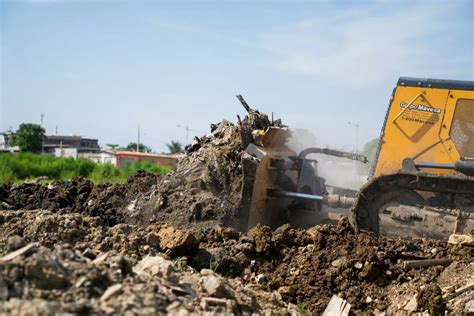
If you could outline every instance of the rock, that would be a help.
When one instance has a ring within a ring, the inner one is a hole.
[[[264,253],[269,251],[272,247],[272,232],[270,227],[261,225],[262,224],[258,224],[258,225],[249,230],[248,235],[254,239],[255,245],[255,251],[258,253]]]
[[[289,296],[293,296],[295,293],[295,289],[291,286],[281,286],[283,287],[279,287],[277,290],[278,293],[283,296],[285,295]]]
[[[114,284],[116,285],[109,286],[100,298],[100,301],[103,302],[107,301],[107,300],[116,295],[120,293],[122,289],[122,284]]]
[[[91,260],[97,259],[96,258],[97,256],[96,255],[94,251],[93,251],[89,248],[87,248],[87,249],[83,251],[82,255],[87,258]]]
[[[331,265],[336,268],[343,266],[345,264],[346,260],[345,258],[339,258],[331,262]]]
[[[218,232],[224,240],[237,240],[239,237],[239,232],[236,230],[232,228],[228,227],[220,227],[220,225],[217,229]]]
[[[149,232],[145,237],[145,243],[150,246],[156,249],[159,248],[160,244],[160,240],[158,235],[152,232]]]
[[[31,281],[36,287],[47,290],[59,289],[63,289],[69,286],[69,273],[61,264],[57,259],[49,258],[50,252],[49,250],[41,250],[26,261],[25,266],[25,277]]]
[[[238,276],[242,273],[243,269],[242,265],[240,263],[237,259],[230,255],[226,248],[222,247],[208,249],[212,259],[210,268],[219,274],[229,277],[234,277]]]
[[[246,242],[240,242],[235,245],[234,245],[233,249],[234,249],[239,252],[241,252],[247,255],[251,255],[254,250],[254,247],[252,243]]]
[[[378,265],[378,264],[373,263],[369,263],[367,264],[366,264],[360,273],[360,276],[364,279],[368,281],[372,281],[376,279],[380,274],[380,269]]]
[[[188,231],[181,230],[170,226],[163,226],[159,231],[158,235],[160,248],[171,256],[174,257],[179,256],[188,255],[192,252],[198,247],[199,243],[193,234]]]
[[[27,300],[27,299],[12,298],[8,301],[0,303],[0,311],[5,315],[13,314],[22,315],[55,315],[61,304],[60,302],[53,302],[41,299],[36,298]],[[16,311],[12,313],[8,311]]]
[[[74,286],[77,288],[79,288],[83,285],[84,285],[87,280],[87,277],[83,276],[82,277],[78,279]]]
[[[356,262],[354,265],[355,268],[360,270],[361,269],[363,268],[363,264],[360,262]]]
[[[216,308],[225,308],[232,311],[235,307],[237,303],[233,300],[227,299],[223,299],[210,297],[206,297],[201,299],[201,303],[200,304],[202,308],[206,311],[208,311],[212,310]]]
[[[212,275],[215,273],[212,270],[208,269],[202,269],[200,272],[201,275],[204,276]]]
[[[211,265],[213,264],[214,259],[211,253],[206,249],[198,249],[191,259],[191,263],[194,268],[198,270],[211,269]]]
[[[37,247],[36,243],[31,243],[26,246],[10,253],[9,253],[3,257],[0,258],[0,262],[7,262],[12,260],[20,256],[25,255],[33,251]]]
[[[185,296],[190,295],[194,297],[198,297],[197,296],[192,287],[190,284],[180,284],[180,286],[171,286],[169,287],[171,291],[175,294],[179,296]]]
[[[201,281],[203,289],[211,296],[219,298],[233,298],[234,296],[233,297],[232,289],[226,284],[218,277],[214,275],[210,275],[203,277]]]
[[[256,283],[261,284],[265,284],[267,283],[267,279],[265,275],[264,274],[260,274],[256,276]]]
[[[109,256],[110,254],[107,252],[102,254],[92,261],[93,264],[99,265],[105,262],[105,261]]]
[[[167,260],[160,256],[147,256],[141,260],[137,265],[133,267],[133,272],[139,275],[158,276],[166,279],[173,282],[177,282],[177,276],[175,275],[175,271],[174,266],[172,261]]]
[[[0,274],[0,301],[6,301],[9,297],[9,292],[8,287],[4,280],[2,276]]]
[[[228,250],[224,247],[215,247],[217,248],[205,249],[199,249],[196,253],[192,258],[192,263],[193,267],[199,270],[202,269],[211,269],[215,272],[219,274],[224,275],[228,277],[235,277],[241,275],[244,268],[240,262],[235,256],[231,256]]]
[[[439,286],[435,284],[429,284],[420,290],[417,297],[418,303],[418,309],[422,309],[420,310],[423,311],[427,310],[430,315],[444,315],[445,313],[446,305],[443,298],[441,290]]]
[[[114,269],[116,271],[120,272],[123,276],[131,274],[133,271],[133,269],[130,262],[126,257],[121,254],[118,254],[118,255],[111,258],[110,267]]]
[[[464,235],[456,234],[452,234],[449,238],[448,242],[449,244],[458,245],[458,244],[463,245],[474,245],[474,236],[470,235]]]
[[[407,314],[412,314],[413,312],[417,310],[418,305],[417,301],[417,297],[418,296],[414,295],[412,297],[404,307],[403,309],[409,313]]]
[[[469,301],[465,304],[465,312],[468,314],[474,313],[474,299]]]
[[[14,251],[21,248],[25,246],[25,240],[24,238],[17,235],[13,235],[15,236],[10,236],[7,240],[6,249],[7,253]]]

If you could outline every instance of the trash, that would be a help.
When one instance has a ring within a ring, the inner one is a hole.
[[[322,315],[325,316],[348,316],[351,308],[351,305],[345,300],[335,295],[333,295]]]

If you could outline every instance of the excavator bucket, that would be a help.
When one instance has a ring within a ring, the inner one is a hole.
[[[353,197],[329,194],[326,189],[325,180],[318,175],[317,161],[306,157],[307,155],[315,153],[339,157],[366,162],[367,158],[359,155],[323,148],[309,148],[297,153],[286,146],[290,130],[279,121],[270,121],[266,115],[251,108],[242,97],[237,96],[249,115],[243,120],[239,120],[241,130],[246,132],[241,134],[242,139],[247,155],[244,159],[243,168],[244,180],[242,194],[242,208],[241,229],[246,230],[260,223],[272,227],[276,227],[284,223],[292,222],[299,226],[315,225],[337,219],[339,215],[332,216],[323,211],[323,204],[333,207],[351,207],[354,201]],[[348,192],[341,188],[340,192]]]

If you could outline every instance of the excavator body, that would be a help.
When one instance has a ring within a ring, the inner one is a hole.
[[[354,225],[359,229],[367,230],[382,234],[444,239],[455,233],[472,233],[474,229],[474,82],[464,81],[409,78],[401,77],[393,92],[381,133],[376,157],[370,173],[369,180],[358,193],[357,201],[352,210]]]

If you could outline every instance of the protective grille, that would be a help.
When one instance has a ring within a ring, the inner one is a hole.
[[[474,158],[474,100],[470,99],[461,99],[457,102],[450,134],[450,136],[462,157],[469,158]]]

